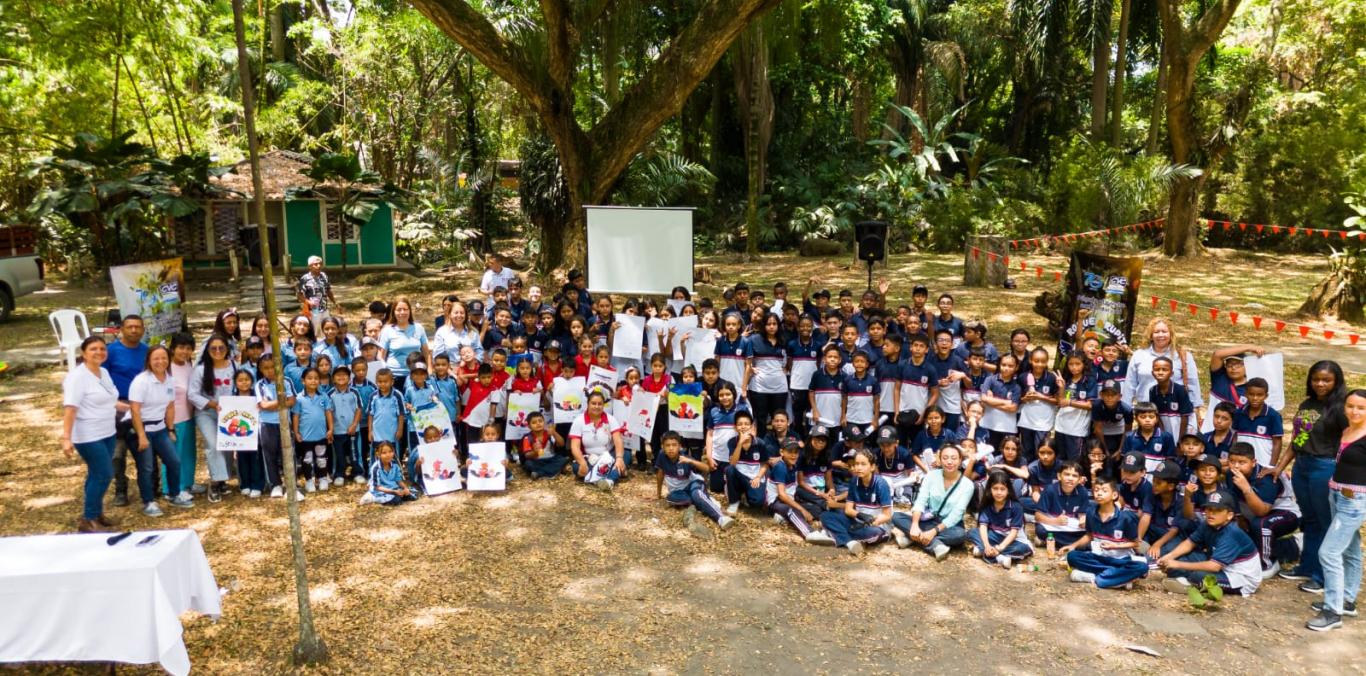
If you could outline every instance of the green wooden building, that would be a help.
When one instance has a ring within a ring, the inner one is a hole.
[[[400,216],[381,203],[369,223],[360,227],[352,226],[344,239],[340,222],[327,199],[289,198],[287,190],[312,186],[314,182],[302,173],[312,163],[309,155],[276,149],[261,156],[262,177],[273,264],[279,266],[284,256],[288,256],[291,268],[303,268],[309,256],[320,255],[328,269],[340,269],[343,264],[343,243],[345,239],[345,263],[348,268],[387,268],[403,265],[396,255],[396,221]],[[236,165],[233,172],[211,180],[230,192],[230,197],[205,200],[202,211],[174,222],[173,239],[176,253],[184,258],[185,267],[190,269],[227,268],[229,249],[237,248],[239,265],[259,268],[259,253],[252,198],[253,184],[250,164],[245,161]]]

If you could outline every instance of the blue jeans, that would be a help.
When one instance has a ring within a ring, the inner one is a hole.
[[[112,461],[115,449],[115,435],[100,440],[75,444],[75,448],[87,465],[87,477],[84,485],[83,518],[90,520],[100,517],[103,513],[103,498],[113,478],[113,470]]]
[[[842,547],[851,541],[858,540],[866,544],[875,544],[889,537],[889,532],[886,527],[869,525],[849,517],[842,511],[830,510],[820,514],[820,520],[827,534],[835,541],[836,545]]]
[[[550,454],[546,456],[534,459],[524,459],[523,464],[529,475],[535,478],[553,478],[559,475],[569,463],[570,457],[554,454]]]
[[[960,546],[967,540],[967,532],[960,523],[946,528],[934,538],[929,544],[922,547],[926,552],[932,553],[935,547],[942,544],[952,549]],[[892,526],[908,534],[912,523],[911,515],[903,512],[893,513]],[[918,525],[922,531],[932,531],[940,524],[939,520],[932,514],[922,514]]]
[[[146,433],[149,444],[147,449],[136,450],[136,456],[137,481],[140,498],[144,504],[155,501],[155,491],[158,478],[155,467],[154,457],[159,458],[164,465],[169,476],[180,476],[179,458],[174,445],[170,438],[169,430],[164,429]],[[174,498],[175,494],[167,493],[168,497]]]
[[[751,506],[761,506],[765,505],[766,492],[765,483],[761,481],[758,489],[751,485],[752,479],[740,472],[738,466],[732,465],[726,469],[726,477],[725,492],[728,504],[738,504],[743,497]]]
[[[1294,463],[1292,477],[1292,488],[1301,511],[1300,528],[1303,534],[1303,549],[1298,570],[1320,584],[1324,583],[1324,572],[1320,563],[1319,549],[1333,517],[1330,508],[1330,490],[1327,485],[1336,467],[1336,462],[1332,459],[1298,454]]]
[[[673,491],[667,494],[666,499],[669,504],[676,507],[685,507],[690,505],[695,507],[713,521],[719,521],[722,515],[720,505],[708,494],[705,484],[702,480],[693,480],[686,488]]]
[[[1360,530],[1366,519],[1366,495],[1358,491],[1353,498],[1346,497],[1341,491],[1333,490],[1330,497],[1331,523],[1320,546],[1318,554],[1324,577],[1325,598],[1324,605],[1340,615],[1345,601],[1355,602],[1362,582],[1363,570],[1362,542]]]
[[[344,481],[346,477],[346,469],[354,460],[353,445],[358,442],[353,436],[344,434],[334,434],[332,443],[333,463],[333,469],[332,474],[334,479]],[[358,476],[365,473],[358,465],[353,465],[352,474]]]
[[[999,549],[999,553],[1015,560],[1022,560],[1033,554],[1033,549],[1024,540],[1027,536],[1022,528],[1017,533],[1015,539],[1003,549],[999,548],[999,543],[1006,539],[1004,535],[988,529],[988,538],[991,545]],[[985,557],[985,546],[980,537],[979,528],[967,532],[966,540],[982,551]]]
[[[1074,550],[1068,553],[1066,558],[1069,566],[1075,569],[1096,574],[1095,585],[1101,589],[1120,587],[1137,579],[1148,576],[1149,567],[1146,558],[1135,559],[1128,556],[1120,557],[1106,557],[1087,551]]]

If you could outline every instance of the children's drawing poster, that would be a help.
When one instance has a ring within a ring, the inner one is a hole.
[[[1057,364],[1057,368],[1063,368],[1065,357],[1080,340],[1093,335],[1103,344],[1116,343],[1127,345],[1132,331],[1137,301],[1137,289],[1142,273],[1143,261],[1139,258],[1118,258],[1073,251],[1062,303],[1063,310]]]
[[[255,397],[245,396],[225,396],[219,398],[218,421],[218,429],[216,445],[218,451],[257,451],[260,422],[258,404]]]
[[[625,423],[628,432],[643,439],[648,439],[652,438],[657,413],[660,401],[660,394],[637,389],[629,405],[624,405],[624,410],[620,413],[613,413],[617,418]]]
[[[122,316],[137,315],[143,318],[145,326],[144,342],[150,345],[167,344],[172,335],[180,331],[184,323],[184,315],[182,304],[184,297],[183,260],[178,257],[168,259],[111,267],[110,272],[112,287]]]
[[[620,399],[611,401],[611,416],[619,421],[626,420],[630,414],[631,404]],[[623,449],[634,451],[641,449],[641,436],[632,432],[628,426],[626,430],[623,434]],[[637,396],[641,393],[637,392]]]
[[[555,424],[565,424],[572,423],[576,416],[584,410],[586,400],[585,391],[585,380],[582,376],[569,379],[555,379],[552,394],[553,415]]]
[[[700,383],[678,384],[670,390],[668,400],[669,429],[689,438],[701,438],[704,427],[702,414],[703,408],[702,387]]]
[[[541,395],[537,393],[515,392],[510,392],[508,399],[508,411],[506,419],[505,438],[510,441],[521,440],[528,433],[528,416],[540,410]]]
[[[467,469],[467,489],[473,491],[494,491],[506,489],[506,470],[503,464],[506,457],[506,445],[502,442],[483,442],[469,444],[469,465]]]
[[[613,333],[612,356],[617,358],[637,361],[641,359],[641,348],[644,344],[644,338],[646,318],[641,316],[619,313],[615,315],[615,320],[619,325]]]
[[[601,390],[605,396],[609,402],[613,397],[617,381],[617,374],[616,370],[610,368],[606,368],[594,365],[590,367],[588,378],[585,387],[585,391],[590,393],[595,390]]]
[[[702,363],[706,360],[715,357],[716,335],[715,331],[703,328],[692,331],[685,348],[685,365],[692,365],[700,375],[702,369]]]
[[[421,468],[426,495],[438,495],[461,490],[462,485],[458,460],[456,456],[455,440],[451,438],[431,443],[426,443],[418,445],[418,452],[422,461]]]
[[[419,439],[423,438],[425,430],[429,427],[436,427],[441,433],[441,440],[455,440],[454,431],[446,407],[437,401],[415,408],[409,415],[413,431],[418,435]]]

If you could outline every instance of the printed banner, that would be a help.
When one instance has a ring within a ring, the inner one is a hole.
[[[585,380],[582,376],[569,379],[555,379],[552,395],[552,401],[554,420],[555,424],[568,424],[573,422],[576,416],[582,413],[586,402],[585,389]]]
[[[1063,313],[1056,368],[1062,368],[1066,356],[1077,342],[1089,336],[1096,336],[1103,344],[1114,343],[1128,345],[1136,309],[1138,288],[1144,262],[1137,258],[1117,258],[1073,251],[1063,299]]]
[[[521,440],[528,433],[528,415],[540,410],[541,395],[537,393],[511,392],[508,398],[508,412],[506,418],[505,439],[509,441]]]
[[[613,333],[612,357],[626,360],[637,361],[641,360],[641,349],[644,344],[644,337],[646,317],[619,313],[615,315],[615,320],[619,325]]]
[[[218,451],[234,451],[238,452],[258,450],[259,421],[259,410],[256,398],[249,396],[224,396],[219,398],[218,421],[218,428],[216,444]]]
[[[637,390],[625,412],[619,419],[625,423],[628,432],[641,438],[647,440],[652,438],[660,401],[660,394]]]
[[[701,438],[704,427],[702,414],[703,408],[702,387],[700,383],[675,385],[669,392],[668,401],[669,429],[689,438]]]
[[[467,489],[473,491],[494,491],[506,489],[506,469],[503,464],[506,457],[506,445],[502,442],[483,442],[469,444],[469,461],[467,481]]]
[[[418,445],[418,452],[422,461],[421,468],[425,492],[428,496],[444,494],[461,490],[462,485],[454,438]]]
[[[409,415],[413,431],[417,434],[419,439],[423,439],[424,431],[429,427],[436,427],[441,433],[441,440],[455,440],[453,427],[449,417],[449,413],[443,404],[433,402],[414,409]]]
[[[585,384],[585,391],[590,393],[597,388],[604,393],[608,401],[611,401],[614,396],[617,382],[617,373],[614,369],[595,366],[591,366],[587,380]]]
[[[183,300],[185,296],[182,259],[178,257],[162,260],[112,267],[110,271],[111,282],[122,316],[137,315],[142,317],[146,329],[143,341],[150,345],[167,344],[172,335],[180,331],[184,323]]]

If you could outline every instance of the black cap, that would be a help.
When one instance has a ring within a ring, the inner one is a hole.
[[[1236,502],[1231,494],[1224,490],[1220,489],[1207,494],[1204,509],[1221,509],[1232,510],[1236,507]]]
[[[543,304],[538,308],[537,315],[551,314],[553,316],[555,313],[555,307],[549,304]]]
[[[827,289],[821,289],[813,294],[813,297],[822,297],[828,299],[831,297],[831,292]]]
[[[484,302],[481,300],[472,300],[469,304],[469,309],[473,312],[477,313],[482,311],[484,308]]]
[[[1121,470],[1126,471],[1141,471],[1145,469],[1146,465],[1146,457],[1142,452],[1136,451],[1131,451],[1123,454],[1121,465]]]
[[[865,439],[867,435],[867,429],[857,424],[850,423],[845,425],[843,432],[843,436],[848,440],[861,441]]]
[[[1223,359],[1223,363],[1227,364],[1234,361],[1239,362],[1243,362],[1246,356],[1242,353],[1236,354],[1227,356]]]
[[[830,431],[827,426],[818,424],[811,427],[809,434],[809,438],[813,439],[816,438],[823,438],[828,441],[830,437]]]
[[[1217,468],[1222,468],[1218,458],[1209,454],[1200,454],[1199,456],[1195,457],[1192,463],[1193,467],[1197,468],[1203,465],[1208,465]]]
[[[562,351],[562,347],[560,341],[556,340],[551,340],[543,347],[543,352],[548,352],[553,350],[557,352]]]
[[[899,441],[896,427],[889,425],[885,425],[877,430],[876,438],[878,444],[891,443],[896,443]]]
[[[1101,386],[1100,392],[1104,393],[1107,392],[1120,393],[1121,389],[1120,384],[1114,380],[1105,380]]]
[[[1163,460],[1151,474],[1154,479],[1161,479],[1173,482],[1179,481],[1182,475],[1181,469],[1173,460]]]
[[[781,450],[797,450],[801,448],[801,443],[797,439],[789,437],[783,440],[781,444]]]

